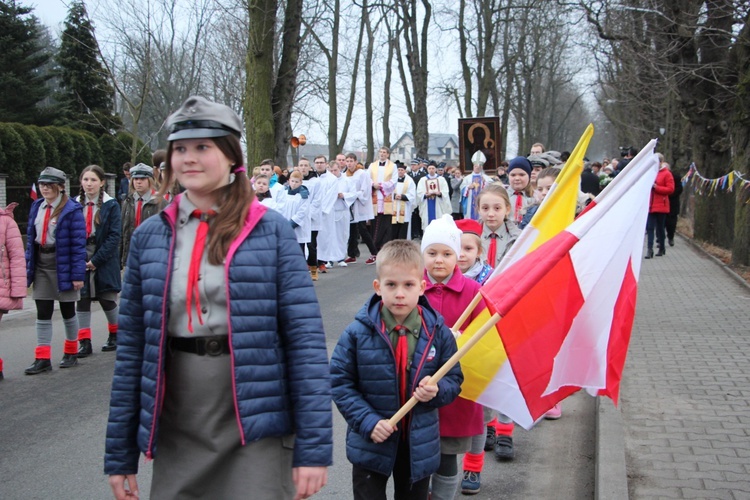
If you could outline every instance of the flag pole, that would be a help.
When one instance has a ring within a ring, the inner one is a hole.
[[[500,314],[496,313],[458,350],[428,381],[427,385],[437,385],[438,381],[442,379],[479,340],[499,322],[501,318]],[[398,411],[388,422],[393,428],[418,402],[413,395]],[[469,311],[474,308],[470,308]]]
[[[482,296],[481,293],[478,292],[472,301],[458,319],[451,329],[454,333],[459,331],[461,325],[463,325],[468,318],[472,311],[474,310],[481,300]]]

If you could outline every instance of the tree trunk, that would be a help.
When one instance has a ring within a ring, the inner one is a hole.
[[[732,127],[732,140],[734,155],[733,168],[738,171],[750,182],[750,24],[746,23],[737,40],[730,56],[730,62],[735,69],[738,76],[737,100],[734,109],[734,117]],[[735,185],[736,198],[734,220],[734,240],[732,248],[732,260],[734,264],[746,266],[750,266],[750,188],[744,189],[747,185],[738,181]]]
[[[390,134],[390,106],[391,98],[390,94],[392,74],[392,66],[396,43],[394,39],[399,34],[392,34],[389,27],[388,32],[389,41],[388,42],[388,53],[384,84],[383,127],[383,145],[389,148],[391,147]]]
[[[300,47],[300,37],[303,0],[287,0],[282,38],[283,44],[281,58],[271,101],[275,128],[275,163],[283,168],[287,166],[287,152],[289,148],[289,142],[293,134],[291,126],[291,113],[294,105]],[[298,150],[293,153],[298,154]]]
[[[374,119],[372,89],[372,65],[375,39],[369,15],[369,8],[366,0],[363,0],[362,9],[362,17],[366,30],[368,43],[365,60],[365,113],[366,135],[366,161],[365,165],[369,165],[374,159]]]
[[[249,0],[247,5],[249,26],[246,62],[246,72],[247,78],[244,107],[247,147],[247,161],[250,168],[259,164],[263,159],[275,157],[275,127],[271,100],[273,81],[274,49],[274,35],[277,4],[277,0]]]
[[[421,1],[424,12],[423,24],[419,33],[416,16],[417,12],[416,0],[400,0],[402,16],[405,20],[403,32],[407,60],[412,83],[413,101],[413,114],[411,114],[412,130],[416,154],[422,157],[427,157],[429,140],[427,104],[427,76],[428,52],[427,48],[429,25],[431,19],[432,7],[428,0]]]

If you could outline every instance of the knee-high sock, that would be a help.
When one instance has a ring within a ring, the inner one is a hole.
[[[41,320],[37,319],[36,322],[37,344],[40,346],[50,346],[52,338],[53,330],[52,324],[52,320]]]
[[[109,325],[117,325],[118,321],[119,310],[119,306],[115,306],[114,308],[108,311],[104,311],[107,321]],[[110,327],[110,333],[114,333],[118,330],[113,331]]]
[[[78,317],[79,327],[81,329],[90,329],[91,323],[91,311],[77,311],[76,316]]]
[[[77,315],[72,317],[64,320],[63,321],[65,329],[65,335],[67,340],[77,341],[78,337],[79,323]]]
[[[436,473],[431,476],[432,485],[431,492],[431,500],[453,500],[458,490],[462,478],[461,472],[453,476],[444,476]]]

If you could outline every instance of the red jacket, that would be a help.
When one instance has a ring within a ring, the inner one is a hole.
[[[432,284],[425,270],[424,277],[426,284],[425,295],[431,306],[443,316],[448,327],[452,328],[455,323],[479,291],[481,285],[473,280],[463,276],[460,270],[457,266],[447,283]],[[482,406],[459,396],[452,403],[439,408],[440,437],[464,437],[484,434],[484,427]],[[466,328],[484,307],[483,299],[470,315],[468,320],[460,328]]]
[[[670,213],[670,208],[669,195],[673,194],[675,187],[675,183],[672,174],[668,168],[664,167],[659,170],[655,181],[655,185],[652,189],[649,213]]]

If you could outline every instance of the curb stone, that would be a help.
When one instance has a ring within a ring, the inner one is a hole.
[[[596,406],[596,449],[595,472],[595,500],[627,500],[629,496],[626,466],[622,416],[619,409],[615,407],[610,399],[602,397],[597,397]]]

